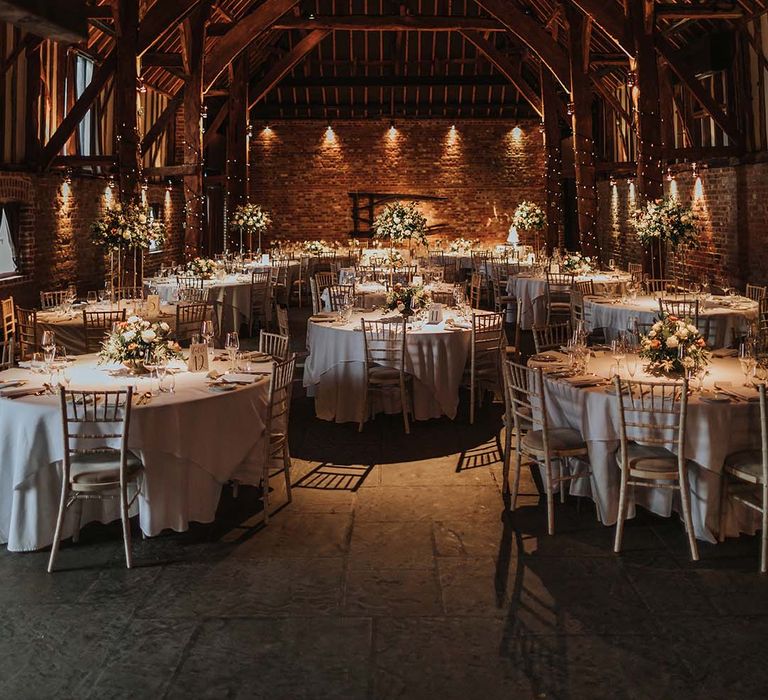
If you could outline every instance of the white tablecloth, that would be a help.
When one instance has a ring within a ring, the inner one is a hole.
[[[183,372],[176,375],[176,393],[156,396],[149,405],[133,407],[128,446],[141,456],[146,469],[143,491],[137,500],[140,527],[146,535],[155,535],[166,529],[186,531],[190,522],[213,522],[223,484],[234,478],[249,484],[259,484],[264,462],[264,419],[268,397],[268,383],[264,377],[255,384],[224,393],[211,393],[205,385],[205,375]],[[63,455],[62,426],[57,396],[44,396],[13,399],[0,398],[0,541],[13,551],[29,551],[50,545],[54,533],[61,483],[60,461]],[[71,388],[116,388],[135,382],[143,392],[148,380],[113,376],[95,365],[94,356],[85,355],[73,365]],[[85,501],[83,508],[83,523],[96,520],[108,522],[120,517],[116,501]],[[47,377],[14,368],[0,373],[0,379],[28,378],[29,386],[40,385]],[[72,516],[66,518],[63,538],[72,535]],[[270,369],[266,363],[260,370]]]
[[[351,322],[344,325],[309,322],[307,339],[310,353],[305,365],[304,382],[308,395],[315,397],[316,414],[320,419],[340,422],[359,421],[363,410],[365,381],[364,368],[365,355],[363,333],[359,330],[361,317],[370,320],[382,317],[380,312],[369,312],[364,314],[355,313]],[[406,371],[414,377],[414,416],[418,421],[444,416],[455,418],[458,406],[458,390],[470,347],[471,333],[467,330],[446,330],[442,323],[435,326],[426,325],[420,331],[408,331]],[[374,410],[400,412],[399,394],[392,401],[381,406],[374,403]]]
[[[37,319],[37,336],[39,344],[44,331],[53,331],[58,345],[63,346],[68,354],[82,354],[86,352],[82,308],[78,308],[67,314],[55,310],[38,312]],[[135,313],[145,319],[153,322],[158,321],[163,321],[167,323],[173,328],[176,322],[175,307],[168,304],[161,304],[160,315],[148,315],[142,312],[141,307],[135,308],[130,303],[126,309],[126,316],[130,316]],[[87,311],[105,311],[118,310],[119,306],[100,302],[83,308]]]
[[[546,277],[535,277],[522,273],[522,274],[510,277],[507,284],[507,292],[518,300],[521,305],[521,328],[528,331],[535,326],[545,325],[547,320],[546,297]],[[596,293],[621,293],[624,285],[629,279],[629,275],[625,273],[594,273],[576,277],[574,281],[593,281]],[[514,320],[514,315],[510,319],[508,314],[508,321]]]
[[[759,407],[757,403],[736,402],[721,404],[705,403],[695,395],[689,400],[686,451],[687,458],[696,463],[689,469],[692,515],[696,537],[714,543],[718,525],[721,472],[725,458],[730,453],[743,449],[760,448]],[[573,481],[572,492],[579,495],[590,495],[598,504],[599,513],[604,524],[614,525],[617,517],[620,480],[620,471],[616,461],[616,453],[620,443],[619,413],[616,398],[603,387],[585,389],[575,387],[562,380],[546,379],[547,407],[551,427],[568,427],[578,430],[587,443],[594,477],[595,493],[591,488],[588,479]],[[634,504],[639,504],[662,516],[670,516],[673,510],[679,511],[679,496],[665,489],[636,488],[631,490],[628,517],[634,517]],[[711,387],[714,381],[730,381],[736,386],[744,382],[736,359],[713,360],[706,385]],[[755,531],[756,520],[752,514],[740,510],[730,513],[726,529],[729,535]],[[590,370],[606,377],[613,360],[609,355],[591,360]]]
[[[218,316],[220,333],[222,337],[228,331],[239,331],[241,326],[249,322],[251,307],[251,280],[249,276],[231,275],[222,280],[204,280],[203,285],[208,292],[208,301],[212,303]],[[169,280],[145,280],[145,286],[153,286],[163,302],[173,301],[178,287],[174,278]]]
[[[730,346],[734,333],[744,333],[749,323],[755,321],[758,315],[758,304],[745,299],[726,300],[725,298],[713,298],[704,301],[700,306],[699,316],[710,320],[708,344],[714,348]],[[660,309],[658,298],[644,296],[627,303],[612,303],[604,300],[586,299],[584,305],[585,319],[589,330],[604,328],[615,333],[627,330],[633,317],[641,324],[653,323],[658,317]]]

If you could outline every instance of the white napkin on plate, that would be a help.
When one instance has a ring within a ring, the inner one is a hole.
[[[229,383],[244,384],[250,384],[255,382],[261,376],[256,374],[246,373],[233,373],[222,376],[222,381]]]

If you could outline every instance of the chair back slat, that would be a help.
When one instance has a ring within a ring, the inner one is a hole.
[[[189,287],[202,289],[204,285],[204,281],[202,277],[194,276],[177,276],[176,278],[177,286],[180,288]]]
[[[200,333],[202,321],[210,319],[212,315],[212,308],[210,304],[206,302],[184,302],[176,305],[176,316],[175,335],[178,342],[185,342],[190,341],[193,335]]]
[[[34,310],[24,309],[18,306],[15,308],[16,328],[16,339],[21,360],[28,360],[32,354],[38,351],[37,330],[37,312]]]
[[[329,293],[329,306],[330,310],[335,312],[340,310],[349,304],[354,303],[354,287],[351,285],[346,285],[332,284],[327,288]]]
[[[116,302],[122,300],[142,300],[145,296],[145,289],[141,286],[125,286],[121,287],[118,287],[113,290],[113,300]]]
[[[0,343],[0,370],[4,370],[12,368],[15,363],[15,340],[12,336]]]
[[[7,341],[10,338],[15,336],[16,330],[16,325],[15,306],[13,296],[3,299],[0,303],[0,313],[2,316],[2,322],[3,340]]]
[[[554,323],[543,326],[534,326],[532,330],[533,334],[535,349],[537,353],[553,350],[557,350],[561,347],[567,345],[572,335],[572,328],[570,320],[559,323]]]
[[[41,309],[45,310],[60,306],[65,303],[69,292],[68,290],[56,290],[54,291],[40,291],[40,297]]]
[[[83,323],[86,353],[99,352],[106,337],[111,330],[114,323],[126,321],[126,309],[121,310],[103,311],[93,311],[83,310]]]
[[[404,372],[406,335],[406,318],[393,318],[374,321],[360,320],[363,332],[366,363],[366,371],[375,366],[389,367]]]
[[[287,335],[283,335],[261,331],[259,338],[259,351],[267,354],[278,360],[283,361],[288,358],[289,339]]]

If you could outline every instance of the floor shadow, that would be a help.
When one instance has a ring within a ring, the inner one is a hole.
[[[293,488],[301,488],[331,491],[343,491],[356,492],[362,485],[375,465],[341,465],[329,463],[322,463],[313,469],[293,484]]]

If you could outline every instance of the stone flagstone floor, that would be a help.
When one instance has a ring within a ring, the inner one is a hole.
[[[123,569],[119,526],[88,525],[78,545],[64,544],[56,574],[45,574],[46,553],[16,554],[0,551],[0,698],[413,698],[417,699],[618,698],[764,698],[768,675],[764,649],[768,633],[768,579],[757,574],[758,541],[747,537],[718,546],[701,545],[702,562],[691,564],[681,523],[643,514],[627,525],[625,554],[617,557],[611,551],[613,530],[597,525],[592,503],[575,499],[557,505],[555,537],[546,536],[546,510],[529,475],[523,481],[521,506],[514,515],[507,513],[500,491],[499,407],[487,406],[474,428],[466,420],[417,423],[407,438],[397,417],[379,418],[360,435],[352,425],[329,425],[314,419],[311,401],[298,396],[292,419],[294,499],[262,527],[257,490],[243,487],[236,501],[226,488],[216,523],[135,543],[135,570]],[[282,503],[284,493],[277,478],[273,503]]]

